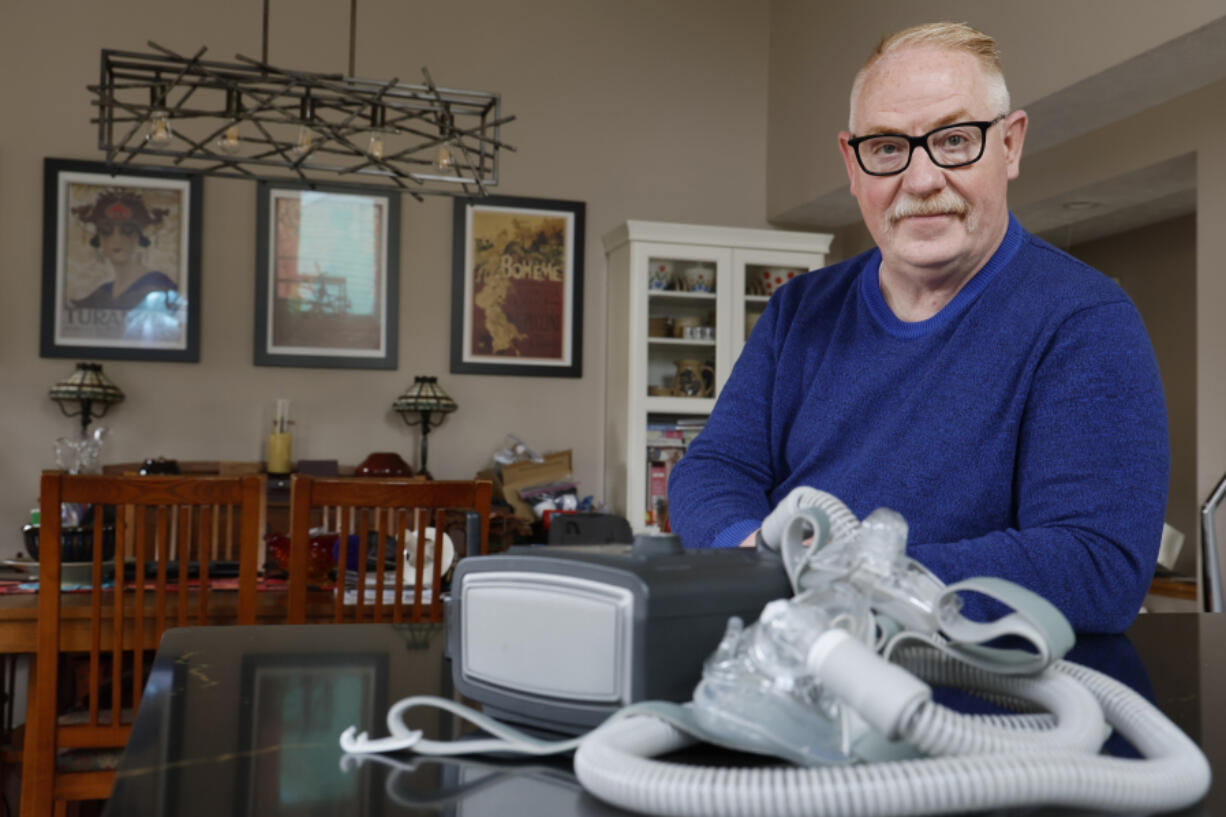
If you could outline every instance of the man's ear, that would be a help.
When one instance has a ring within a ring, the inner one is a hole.
[[[841,131],[838,136],[839,147],[842,154],[849,180],[852,195],[857,196],[857,185],[859,177],[859,168],[854,149],[848,142],[852,137],[848,131]]]
[[[1002,123],[1006,160],[1007,178],[1011,180],[1016,179],[1020,172],[1020,163],[1024,140],[1028,124],[1028,116],[1024,110],[1017,110],[1010,114]]]

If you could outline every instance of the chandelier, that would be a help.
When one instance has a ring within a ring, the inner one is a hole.
[[[356,0],[351,0],[349,75],[324,74],[278,68],[267,61],[268,7],[264,2],[264,52],[260,61],[236,54],[237,64],[203,61],[205,47],[189,58],[149,41],[154,54],[103,49],[99,84],[89,86],[97,108],[98,146],[115,169],[128,165],[173,167],[207,175],[309,183],[342,181],[398,188],[420,200],[422,195],[483,195],[498,182],[499,150],[515,150],[501,141],[500,128],[515,117],[502,115],[499,94],[437,87],[426,68],[420,85],[353,77]]]

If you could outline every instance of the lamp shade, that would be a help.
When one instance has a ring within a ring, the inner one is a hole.
[[[413,383],[393,403],[394,410],[402,414],[427,412],[445,414],[453,412],[458,408],[456,403],[437,382],[437,376],[416,376]]]
[[[66,403],[80,403],[86,401],[107,406],[124,401],[124,393],[103,374],[101,364],[81,362],[76,365],[76,370],[67,378],[54,385],[50,390],[50,397],[59,403],[67,411]]]

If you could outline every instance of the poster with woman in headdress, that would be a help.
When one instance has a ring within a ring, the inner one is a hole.
[[[127,170],[112,175],[104,164],[46,160],[42,355],[50,357],[90,356],[99,358],[198,361],[200,178],[161,171]]]

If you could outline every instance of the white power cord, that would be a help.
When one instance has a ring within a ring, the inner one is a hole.
[[[510,752],[526,755],[551,755],[576,749],[584,736],[562,741],[546,741],[528,735],[453,700],[435,696],[412,696],[399,700],[389,709],[386,720],[390,737],[371,739],[366,732],[358,734],[355,727],[348,727],[339,738],[342,751],[352,754],[368,754],[399,751],[410,749],[424,755],[462,755],[495,752]],[[476,739],[469,741],[435,741],[424,738],[422,730],[409,729],[402,718],[408,710],[419,707],[442,709],[469,721],[495,737],[488,739]]]

